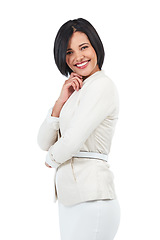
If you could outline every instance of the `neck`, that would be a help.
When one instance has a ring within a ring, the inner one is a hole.
[[[98,70],[93,72],[93,73],[88,76],[81,76],[83,77],[83,81],[90,76],[95,73],[101,70],[99,68]]]

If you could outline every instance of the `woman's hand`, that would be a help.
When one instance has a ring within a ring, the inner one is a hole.
[[[45,165],[50,168],[52,168],[52,167],[45,162]]]
[[[67,79],[63,85],[59,98],[60,101],[62,102],[66,102],[71,95],[75,90],[77,91],[83,86],[82,84],[83,80],[82,76],[81,76],[74,72],[72,72],[68,80]]]

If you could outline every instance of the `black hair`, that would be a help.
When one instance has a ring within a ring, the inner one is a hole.
[[[71,74],[72,70],[73,69],[70,69],[66,62],[66,53],[69,40],[72,36],[73,32],[78,31],[82,32],[86,34],[90,42],[96,53],[97,57],[97,63],[99,67],[100,71],[102,66],[104,59],[105,54],[103,45],[101,40],[97,32],[90,22],[82,18],[77,18],[79,19],[70,20],[63,24],[60,28],[56,36],[54,43],[54,56],[55,62],[58,68],[63,75],[68,76],[68,74]]]

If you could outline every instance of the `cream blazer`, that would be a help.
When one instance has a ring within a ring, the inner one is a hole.
[[[112,80],[107,76],[103,70],[96,72],[84,80],[82,88],[78,91],[74,91],[72,94],[62,107],[59,117],[52,117],[51,115],[53,106],[49,109],[47,115],[39,129],[37,140],[38,144],[42,150],[48,151],[46,158],[46,162],[54,168],[54,202],[58,201],[67,206],[69,206],[86,201],[101,199],[115,199],[116,195],[114,183],[114,176],[110,168],[110,164],[104,160],[74,157],[71,157],[79,151],[94,152],[102,153],[108,155],[110,151],[111,143],[114,133],[119,111],[119,98],[116,86]]]

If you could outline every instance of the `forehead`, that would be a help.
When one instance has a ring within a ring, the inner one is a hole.
[[[83,43],[90,43],[90,42],[86,34],[78,31],[76,32],[74,32],[71,37],[68,43],[68,47],[77,46],[78,46]]]

